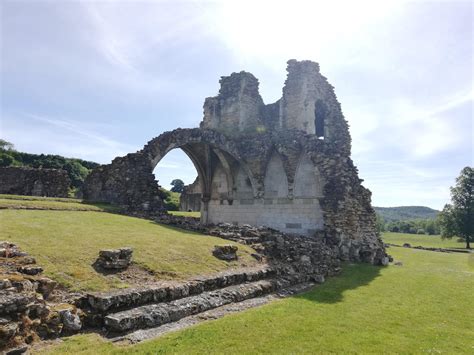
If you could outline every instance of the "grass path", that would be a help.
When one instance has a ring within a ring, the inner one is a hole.
[[[256,264],[255,259],[249,255],[255,251],[247,246],[239,245],[239,260],[231,263],[227,263],[216,258],[212,254],[213,246],[219,244],[235,244],[222,239],[198,234],[160,225],[152,221],[108,213],[65,211],[46,211],[5,209],[0,211],[0,240],[8,240],[17,244],[37,259],[38,264],[45,268],[45,274],[73,290],[105,290],[128,286],[116,277],[105,277],[95,271],[91,265],[96,259],[100,249],[116,248],[129,246],[134,249],[133,261],[157,273],[157,279],[181,279],[193,276],[218,272],[228,268]]]
[[[307,293],[244,312],[201,324],[183,331],[169,334],[161,338],[122,348],[104,341],[95,335],[81,335],[68,338],[60,345],[47,350],[54,354],[74,353],[79,354],[150,354],[173,353],[200,354],[243,354],[266,353],[278,354],[301,353],[347,353],[378,354],[387,353],[410,354],[472,354],[474,350],[474,329],[472,320],[474,285],[474,255],[439,253],[393,247],[390,251],[396,259],[403,262],[403,266],[376,267],[363,264],[345,266],[342,275],[330,279],[324,284]]]

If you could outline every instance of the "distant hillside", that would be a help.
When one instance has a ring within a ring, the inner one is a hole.
[[[439,211],[432,209],[428,207],[420,206],[403,206],[399,207],[374,207],[376,213],[384,218],[385,222],[400,221],[420,219],[435,219]]]

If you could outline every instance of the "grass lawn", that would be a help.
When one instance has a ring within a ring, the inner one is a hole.
[[[82,200],[74,198],[68,198],[52,197],[30,196],[22,195],[4,194],[0,194],[0,199],[19,200],[41,201],[48,201],[69,202],[82,202]]]
[[[168,353],[219,354],[276,353],[280,354],[299,353],[365,353],[377,354],[388,353],[411,354],[433,353],[474,354],[474,329],[472,320],[474,285],[474,254],[449,254],[393,247],[390,251],[397,261],[402,261],[404,266],[377,267],[364,264],[346,265],[342,275],[330,279],[324,284],[307,293],[272,303],[265,306],[204,323],[157,339],[125,347],[120,347],[104,341],[96,335],[82,335],[66,338],[64,343],[46,350],[54,354],[93,354],[130,353],[149,354]]]
[[[200,212],[198,211],[186,212],[188,211],[168,211],[168,213],[169,213],[176,216],[193,217],[200,218]]]
[[[254,251],[247,246],[239,245],[239,261],[229,263],[219,260],[211,254],[215,244],[235,244],[222,239],[198,234],[160,225],[152,221],[107,213],[67,211],[49,211],[4,209],[0,213],[0,240],[6,240],[16,243],[24,250],[31,254],[45,270],[45,274],[73,290],[103,290],[128,286],[117,278],[105,277],[95,271],[91,265],[96,259],[100,249],[115,248],[129,246],[134,249],[133,261],[155,272],[158,279],[181,279],[203,274],[210,274],[231,267],[256,264],[255,259],[249,255]],[[55,202],[59,204],[69,205],[69,203]],[[44,201],[49,204],[55,201]]]
[[[409,243],[412,247],[417,246],[429,247],[442,248],[459,248],[464,249],[466,245],[465,242],[458,242],[457,238],[447,239],[443,239],[438,235],[421,235],[400,233],[384,232],[382,238],[385,243],[390,243],[399,245],[403,245],[405,243]]]
[[[67,198],[55,198],[31,196],[10,195],[0,194],[0,209],[24,209],[47,210],[60,210],[83,211],[104,211],[115,212],[119,210],[118,207],[103,203],[87,203],[79,199]]]

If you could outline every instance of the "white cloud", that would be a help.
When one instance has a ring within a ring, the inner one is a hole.
[[[394,114],[386,120],[386,128],[392,138],[392,144],[396,144],[400,148],[411,154],[419,158],[425,157],[461,146],[466,143],[462,138],[471,136],[472,140],[472,132],[466,131],[466,127],[454,118],[450,116],[450,111],[465,104],[472,102],[474,96],[472,91],[465,90],[453,95],[443,102],[437,105],[429,107],[418,106],[406,98],[402,100],[395,100],[392,107]]]

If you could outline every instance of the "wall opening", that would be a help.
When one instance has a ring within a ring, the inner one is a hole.
[[[325,136],[324,128],[325,126],[325,121],[327,117],[328,111],[328,109],[325,103],[321,100],[317,100],[315,103],[314,115],[315,117],[315,135],[319,138],[324,138]]]
[[[160,186],[169,192],[164,191],[166,195],[165,206],[168,210],[200,211],[200,202],[201,196],[200,185],[197,181],[198,173],[193,163],[186,153],[182,149],[176,148],[167,153],[158,163],[153,172],[155,176],[155,179]],[[190,196],[186,197],[185,203],[180,203],[181,193],[169,193],[173,187],[171,183],[175,178],[183,181],[185,186],[195,183],[188,192]]]

